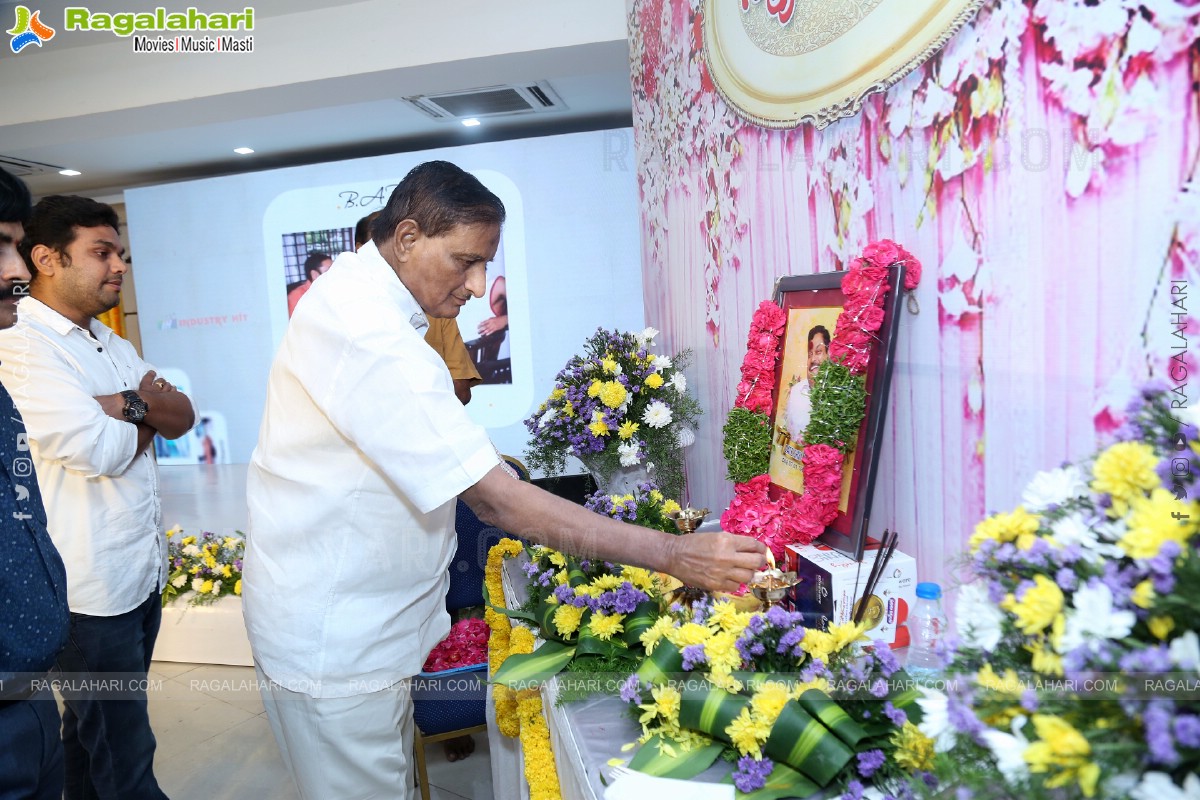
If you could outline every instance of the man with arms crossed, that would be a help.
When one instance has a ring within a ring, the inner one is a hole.
[[[284,758],[305,799],[407,798],[413,737],[412,705],[405,679],[418,673],[428,652],[449,630],[444,601],[453,552],[455,499],[460,495],[484,521],[575,554],[669,571],[691,586],[734,590],[765,562],[765,548],[753,539],[720,533],[677,537],[605,518],[505,474],[485,430],[472,422],[455,396],[445,364],[422,338],[429,317],[454,318],[470,297],[483,295],[486,265],[497,251],[505,208],[476,178],[448,162],[427,162],[408,173],[372,227],[373,241],[356,253],[347,253],[316,283],[291,320],[270,374],[266,410],[249,474],[248,497],[251,524],[244,582],[245,614],[267,712]]]
[[[19,322],[0,334],[0,377],[9,388],[29,430],[30,451],[47,508],[49,532],[66,565],[71,615],[69,641],[56,662],[66,684],[62,734],[66,771],[65,798],[103,798],[107,800],[163,800],[152,769],[155,743],[148,719],[145,680],[161,618],[161,593],[166,577],[166,549],[152,440],[157,432],[170,439],[184,435],[195,421],[192,401],[161,379],[127,342],[94,318],[116,306],[126,270],[116,214],[109,206],[78,196],[49,196],[36,205],[21,249],[33,273],[29,296],[21,301]]]

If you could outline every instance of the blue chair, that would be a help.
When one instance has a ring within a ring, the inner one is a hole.
[[[429,800],[429,787],[425,756],[425,745],[463,736],[485,732],[487,728],[485,714],[487,667],[486,662],[433,673],[422,672],[413,680],[412,695],[415,724],[415,755],[417,778],[422,800]],[[503,530],[484,524],[465,503],[458,500],[456,513],[457,550],[449,569],[450,585],[447,596],[447,610],[452,612],[483,605],[484,568],[489,549],[507,535]],[[503,456],[522,480],[528,480],[528,470],[515,458]]]

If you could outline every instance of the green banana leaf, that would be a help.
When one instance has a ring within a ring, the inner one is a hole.
[[[854,753],[832,732],[795,702],[789,702],[784,707],[775,723],[764,747],[765,752],[776,762],[782,762],[794,767],[821,787],[827,786],[832,779],[853,757]]]
[[[679,727],[695,730],[729,743],[730,739],[725,730],[750,702],[749,697],[732,694],[716,687],[689,681],[685,684],[680,693]]]
[[[624,620],[624,630],[621,638],[630,645],[635,646],[640,645],[640,637],[643,632],[653,626],[660,614],[658,602],[652,600],[639,604],[631,614]]]
[[[577,647],[577,655],[599,655],[613,657],[624,655],[628,655],[628,647],[623,640],[615,638],[605,641],[594,635],[589,628],[585,627],[580,632]]]
[[[725,745],[716,741],[705,747],[685,752],[677,745],[671,745],[675,755],[670,755],[662,751],[663,740],[661,736],[654,736],[641,747],[628,766],[632,769],[654,776],[688,780],[703,772],[714,763],[724,749]]]
[[[836,734],[840,740],[851,748],[855,748],[861,740],[867,736],[867,731],[849,716],[847,712],[822,691],[813,689],[803,693],[798,701],[802,708]]]
[[[576,648],[558,642],[546,641],[532,653],[509,655],[489,682],[504,684],[514,688],[530,688],[550,680],[568,664],[575,655]]]
[[[645,659],[637,671],[638,678],[642,684],[662,685],[682,671],[683,658],[681,653],[671,642],[664,640],[660,640],[655,647],[652,654]]]
[[[806,798],[818,793],[821,789],[802,774],[783,763],[776,763],[763,788],[750,793],[745,793],[735,790],[736,800],[779,800],[783,798]]]

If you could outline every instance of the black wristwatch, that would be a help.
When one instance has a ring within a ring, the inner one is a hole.
[[[140,397],[136,391],[130,390],[125,390],[120,393],[125,400],[125,404],[122,411],[124,418],[131,423],[139,423],[143,421],[149,409],[147,403]]]

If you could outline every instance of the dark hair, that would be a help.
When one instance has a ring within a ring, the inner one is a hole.
[[[30,267],[31,282],[36,281],[40,272],[33,266],[31,251],[36,245],[43,245],[62,254],[76,238],[76,228],[87,228],[104,226],[119,229],[119,219],[112,207],[86,197],[70,195],[53,195],[42,198],[34,207],[30,220],[25,227],[25,237],[20,250]]]
[[[319,251],[310,251],[304,263],[305,278],[309,280],[313,280],[312,272],[316,271],[319,276],[321,265],[328,260],[333,260],[329,254]]]
[[[437,237],[447,233],[456,226],[483,223],[502,225],[506,214],[503,203],[475,177],[454,164],[444,161],[430,161],[419,165],[411,170],[393,192],[381,214],[371,225],[372,238],[377,244],[391,239],[398,224],[406,219],[412,219],[426,236]]]
[[[356,223],[354,235],[356,249],[360,248],[364,245],[371,239],[370,230],[370,223],[383,212],[377,210],[363,217]]]
[[[24,224],[28,223],[32,213],[32,201],[30,193],[24,182],[15,176],[0,168],[0,222],[7,223],[14,222]]]
[[[831,342],[831,337],[827,328],[822,325],[817,325],[810,329],[807,339],[810,347],[814,337],[818,334],[820,334],[824,336],[826,346],[828,347]]]

